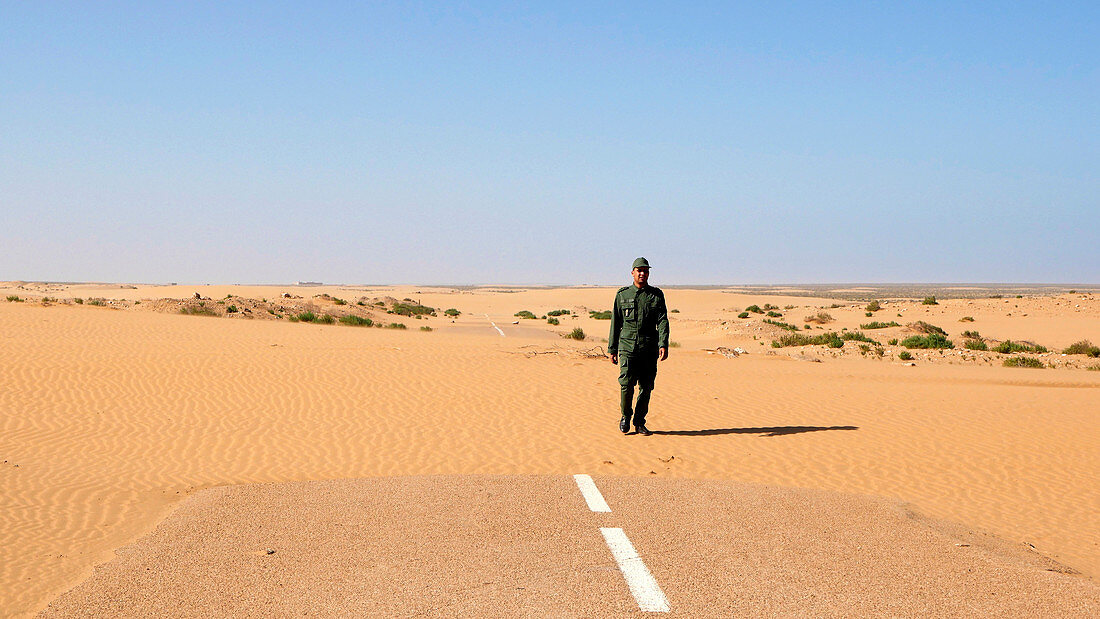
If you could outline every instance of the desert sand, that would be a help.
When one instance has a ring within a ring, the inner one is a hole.
[[[861,302],[826,296],[795,296],[714,289],[667,289],[673,341],[678,344],[660,370],[650,414],[651,438],[618,433],[616,369],[601,354],[609,323],[588,317],[588,311],[608,308],[614,288],[484,288],[80,285],[1,283],[0,311],[0,608],[7,614],[34,613],[80,583],[128,543],[138,556],[152,531],[199,490],[241,484],[434,475],[543,475],[561,481],[580,471],[604,479],[751,484],[773,487],[736,493],[771,497],[778,486],[874,496],[905,503],[928,519],[947,522],[1050,559],[1058,571],[1022,570],[1093,587],[1100,572],[1100,449],[1100,372],[1091,370],[1100,360],[1059,351],[1082,338],[1100,344],[1100,295],[1095,292],[943,299],[936,305],[891,298],[869,319]],[[870,320],[897,321],[901,326],[865,332],[878,342],[866,352],[853,340],[840,349],[815,346],[774,349],[769,343],[785,332],[760,317],[736,318],[749,304],[776,305],[783,321],[802,327],[804,317],[826,310],[834,319],[823,330],[855,330]],[[1053,368],[1003,368],[1004,355],[961,350],[961,331],[978,330],[986,339],[1037,342],[1051,351],[1032,355]],[[913,351],[913,362],[901,362],[887,339],[909,336],[905,325],[920,320],[940,326],[957,342],[955,351]],[[289,312],[265,309],[276,303],[339,316],[352,311],[408,325],[408,330],[292,323]],[[417,320],[371,308],[372,300],[408,299],[440,309],[437,316]],[[181,315],[178,307],[197,292],[219,317]],[[521,309],[540,315],[559,308],[572,310],[557,326],[513,317]],[[689,485],[654,486],[653,495],[694,492]],[[585,329],[585,342],[560,337],[576,326]],[[102,305],[74,304],[74,298],[104,300]],[[463,313],[453,320],[441,312],[453,306]],[[234,303],[251,312],[223,313]]]

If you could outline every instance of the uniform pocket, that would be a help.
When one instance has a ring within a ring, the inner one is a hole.
[[[621,303],[621,307],[623,314],[624,320],[629,321],[634,321],[636,317],[636,311],[635,300],[631,299],[624,299]]]

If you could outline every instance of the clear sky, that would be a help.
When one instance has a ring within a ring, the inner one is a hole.
[[[343,283],[627,283],[632,259],[643,254],[653,263],[653,284],[829,282],[1100,282],[1100,5],[1094,2],[654,3],[170,2],[0,2],[0,279],[250,283],[308,280]]]

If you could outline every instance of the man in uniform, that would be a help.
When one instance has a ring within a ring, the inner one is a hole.
[[[669,336],[669,325],[665,300],[662,290],[648,285],[650,265],[643,256],[633,262],[632,268],[633,284],[619,289],[614,301],[608,347],[612,362],[618,364],[620,370],[619,381],[621,388],[621,419],[619,427],[624,434],[629,432],[632,415],[636,432],[647,436],[653,434],[644,424],[657,370],[657,361],[667,359]],[[640,388],[636,404],[632,407],[635,384]]]

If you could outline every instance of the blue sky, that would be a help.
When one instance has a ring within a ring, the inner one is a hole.
[[[0,279],[215,282],[470,283],[615,283],[626,280],[632,258],[643,254],[654,264],[653,283],[904,282],[1100,282],[1100,10],[1095,3],[1016,4],[994,3],[508,3],[22,3],[0,2]]]

